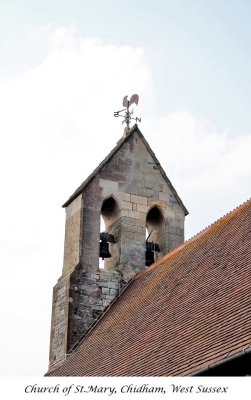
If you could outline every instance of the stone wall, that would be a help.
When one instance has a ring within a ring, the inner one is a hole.
[[[160,166],[136,130],[102,167],[83,189],[82,193],[66,207],[66,222],[64,264],[63,274],[54,289],[51,336],[50,365],[63,359],[66,354],[80,339],[135,273],[145,267],[145,247],[147,216],[150,210],[154,207],[158,209],[161,215],[161,223],[152,234],[151,239],[160,244],[160,253],[155,255],[156,259],[184,242],[184,210],[178,201],[172,188],[161,172]],[[105,260],[105,269],[99,269],[99,242],[101,209],[104,202],[111,196],[116,201],[116,216],[109,218],[108,232],[114,235],[115,243],[109,245],[112,257]]]
[[[80,236],[81,222],[82,196],[80,195],[74,200],[72,202],[66,209],[65,235],[64,251],[63,274],[66,274],[72,271],[79,262],[80,252]]]
[[[52,311],[51,324],[50,352],[49,359],[50,366],[56,363],[64,358],[67,352],[67,326],[66,322],[68,319],[69,292],[69,281],[68,277],[62,277],[53,289]]]
[[[96,271],[96,273],[90,273],[86,271],[79,265],[71,275],[70,284],[70,290],[69,294],[70,298],[69,307],[68,332],[68,340],[67,347],[69,351],[80,339],[97,318],[102,314],[105,309],[117,295],[118,295],[124,284],[123,279],[119,271],[102,270],[102,269]]]

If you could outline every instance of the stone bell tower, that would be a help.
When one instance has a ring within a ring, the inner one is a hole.
[[[137,125],[134,125],[118,143],[111,152],[63,205],[66,211],[64,258],[62,274],[53,290],[50,350],[50,369],[59,365],[70,351],[116,296],[118,296],[125,285],[139,270],[145,268],[157,259],[179,245],[184,241],[184,219],[188,212]],[[104,267],[99,266],[100,250],[105,258]],[[103,220],[105,228],[101,236],[100,220]]]

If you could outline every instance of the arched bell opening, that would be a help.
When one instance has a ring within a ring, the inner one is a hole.
[[[111,196],[104,200],[104,201],[101,208],[101,215],[104,221],[105,229],[105,230],[109,230],[109,229],[118,218],[119,214],[119,208],[116,200]]]
[[[100,227],[99,260],[99,268],[111,267],[114,262],[114,257],[116,254],[117,246],[116,246],[113,232],[114,224],[118,220],[119,216],[119,208],[117,203],[115,199],[111,196],[104,200],[101,208],[100,223]]]
[[[154,263],[157,258],[157,254],[161,251],[161,247],[162,247],[164,243],[165,231],[165,221],[162,213],[158,206],[153,206],[149,211],[146,218],[146,267],[147,267]]]

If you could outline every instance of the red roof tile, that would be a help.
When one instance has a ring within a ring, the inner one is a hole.
[[[53,375],[104,376],[147,376],[187,375],[251,346],[251,227],[251,199],[210,226],[196,236],[163,257],[150,267],[139,272],[120,297],[112,305],[97,324],[83,339],[59,368],[49,373]]]

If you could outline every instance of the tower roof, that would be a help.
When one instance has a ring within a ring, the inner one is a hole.
[[[250,302],[251,292],[250,276],[251,272],[251,200],[249,200],[220,219],[197,235],[163,257],[150,267],[141,271],[136,275],[118,298],[111,304],[98,322],[92,326],[82,340],[58,369],[50,371],[49,375],[64,376],[147,376],[190,375],[197,371],[251,348],[251,325],[250,318],[251,306]]]
[[[88,177],[76,190],[63,205],[63,208],[67,206],[77,197],[81,194],[84,189],[101,170],[128,139],[132,136],[134,132],[137,132],[140,137],[145,145],[156,164],[161,174],[167,183],[177,201],[184,211],[185,215],[188,215],[188,211],[184,205],[182,201],[178,195],[171,182],[168,178],[165,172],[157,158],[155,154],[148,143],[138,127],[136,123],[130,130],[126,136],[119,140],[117,144],[102,162],[98,166]]]

